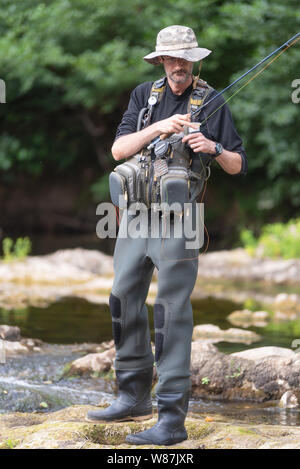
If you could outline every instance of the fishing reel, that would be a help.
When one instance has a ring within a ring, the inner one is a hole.
[[[170,142],[167,140],[161,140],[155,144],[154,151],[155,157],[161,159],[167,159],[171,153],[172,150]]]
[[[156,178],[168,173],[168,160],[170,155],[172,151],[172,147],[170,142],[167,140],[160,140],[155,144],[154,149],[155,159],[153,164],[154,166],[154,175]]]

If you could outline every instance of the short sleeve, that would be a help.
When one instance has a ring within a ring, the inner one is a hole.
[[[130,96],[129,104],[127,109],[123,115],[121,122],[118,127],[116,133],[115,140],[124,135],[136,132],[139,113],[141,109],[147,106],[147,103],[150,92],[152,86],[152,82],[147,82],[140,85],[133,90]]]

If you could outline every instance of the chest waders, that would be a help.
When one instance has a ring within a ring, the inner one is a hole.
[[[109,301],[116,352],[115,367],[116,375],[119,386],[118,398],[109,408],[103,411],[89,412],[88,418],[97,421],[135,420],[150,418],[152,413],[151,393],[154,360],[157,369],[158,381],[156,388],[156,394],[158,402],[159,420],[155,426],[141,434],[128,436],[126,442],[137,444],[174,444],[187,438],[184,422],[187,413],[190,391],[190,365],[191,343],[193,328],[193,314],[190,297],[196,281],[198,268],[198,249],[187,249],[186,244],[187,239],[184,234],[177,238],[171,228],[170,236],[164,238],[162,217],[157,217],[158,236],[151,237],[151,218],[153,211],[150,207],[147,211],[147,236],[141,237],[130,236],[128,227],[137,215],[127,210],[127,216],[122,216],[114,252],[114,279]],[[166,195],[180,205],[194,197],[192,207],[196,205],[194,193],[200,193],[196,183],[203,184],[204,179],[203,175],[193,176],[190,167],[190,154],[177,135],[172,135],[168,142],[169,147],[167,157],[153,159],[150,152],[144,151],[139,155],[118,166],[111,177],[112,183],[116,185],[111,190],[113,202],[117,202],[116,193],[120,190],[125,208],[130,204],[143,201],[146,205],[153,201],[161,203]],[[153,305],[155,336],[155,358],[152,352],[146,300],[155,266],[157,270],[157,294]],[[199,106],[208,92],[208,86],[200,89],[195,88],[188,106]],[[157,91],[159,83],[155,82],[150,95],[157,93],[157,104],[161,98],[162,91]],[[152,110],[151,105],[145,117],[139,117],[150,121]],[[126,231],[127,237],[119,236]],[[155,161],[162,166],[155,167]],[[160,85],[160,89],[164,86],[164,80]]]

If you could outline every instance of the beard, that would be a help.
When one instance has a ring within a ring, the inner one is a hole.
[[[188,72],[187,71],[183,69],[179,69],[167,75],[168,77],[173,83],[178,84],[182,84],[186,82],[192,75],[192,73]]]

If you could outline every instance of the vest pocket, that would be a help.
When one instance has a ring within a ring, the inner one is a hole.
[[[127,192],[126,180],[125,177],[117,172],[112,172],[109,177],[109,182],[110,194],[112,202],[115,206],[122,208],[126,208],[127,206],[128,195]]]
[[[137,157],[133,157],[128,161],[122,164],[118,165],[110,175],[109,180],[110,193],[113,204],[122,208],[126,208],[132,204],[137,202],[143,199],[143,193],[144,189],[141,180],[140,170]],[[123,206],[119,205],[119,197],[121,196],[120,202]]]
[[[161,204],[166,204],[170,207],[164,207],[170,209],[172,204],[177,204],[174,208],[175,213],[178,210],[180,213],[184,208],[184,204],[189,202],[189,180],[187,170],[184,168],[177,168],[179,169],[171,168],[167,174],[162,176],[160,182],[160,192]]]

